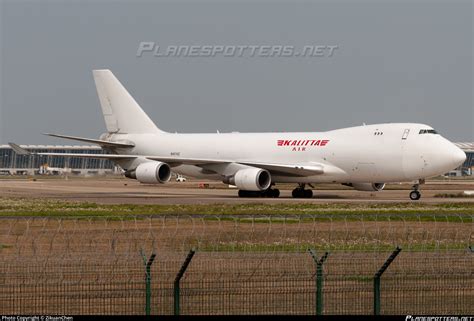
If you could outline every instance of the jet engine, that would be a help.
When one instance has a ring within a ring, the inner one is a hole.
[[[170,180],[171,174],[171,170],[169,165],[165,163],[161,162],[151,161],[152,162],[141,163],[133,170],[125,172],[125,176],[129,178],[136,179],[142,183],[154,184],[159,183],[165,183]]]
[[[360,191],[380,191],[384,189],[385,185],[385,183],[352,183],[348,184],[343,184],[352,187],[357,190]]]
[[[245,168],[237,171],[234,176],[225,179],[223,183],[228,183],[234,185],[238,188],[242,190],[255,191],[259,191],[266,190],[270,187],[271,183],[271,177],[270,173],[266,170],[258,168]]]

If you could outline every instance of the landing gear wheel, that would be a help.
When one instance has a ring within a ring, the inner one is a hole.
[[[313,197],[313,193],[311,189],[306,190],[302,188],[295,188],[292,192],[292,197],[295,198],[311,198]]]
[[[239,197],[248,198],[263,197],[278,198],[281,192],[277,189],[266,189],[268,190],[260,191],[256,191],[240,190],[238,191],[238,195]]]
[[[413,200],[419,200],[421,197],[421,193],[419,191],[415,190],[416,191],[411,191],[409,195],[410,199]]]
[[[240,197],[253,198],[257,197],[261,197],[262,195],[262,193],[261,192],[253,191],[243,190],[239,190],[238,195]]]
[[[272,191],[272,196],[270,197],[277,198],[280,196],[280,192],[279,189],[272,189],[273,193]]]
[[[272,198],[278,198],[280,194],[280,191],[277,189],[268,189],[264,191],[262,191],[262,196]]]
[[[292,197],[295,198],[302,198],[303,192],[302,192],[303,190],[299,188],[297,188],[293,190],[292,193]]]
[[[245,190],[239,190],[238,192],[238,196],[241,197],[247,197],[249,196],[247,191]]]

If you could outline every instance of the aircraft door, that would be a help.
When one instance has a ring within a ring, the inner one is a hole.
[[[405,129],[402,136],[401,140],[402,162],[403,173],[407,179],[415,179],[423,177],[423,173],[426,169],[428,165],[427,161],[423,152],[423,147],[420,142],[416,135],[409,140],[407,140],[411,129]],[[416,177],[418,175],[421,177]]]
[[[402,136],[402,140],[406,140],[410,132],[410,129],[405,129]]]

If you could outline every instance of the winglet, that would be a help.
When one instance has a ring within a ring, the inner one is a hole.
[[[14,143],[9,142],[10,147],[19,155],[32,155],[32,153],[23,148],[18,145]]]

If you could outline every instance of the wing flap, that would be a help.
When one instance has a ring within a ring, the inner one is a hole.
[[[324,174],[324,168],[322,164],[313,163],[303,164],[282,164],[266,163],[244,162],[239,162],[239,163],[251,166],[262,168],[267,170],[271,173],[283,174],[297,176],[306,176],[319,175]]]
[[[146,156],[147,159],[164,162],[172,164],[176,164],[195,165],[200,166],[198,165],[213,164],[231,163],[235,161],[227,160],[204,159],[200,158],[189,158],[175,157],[171,157],[163,156],[165,157],[157,156]]]

